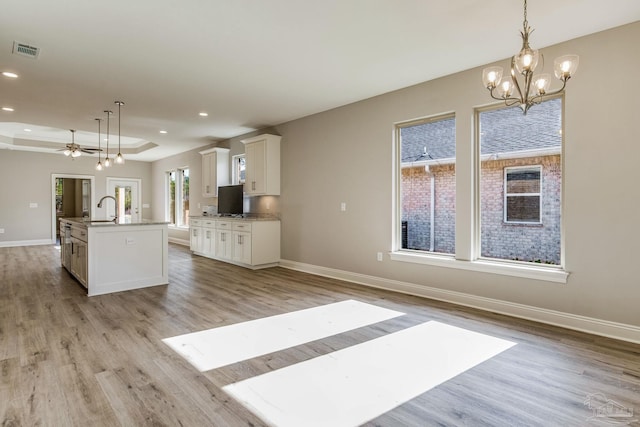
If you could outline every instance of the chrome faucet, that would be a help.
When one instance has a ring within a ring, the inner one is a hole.
[[[117,215],[119,210],[118,207],[118,200],[113,196],[108,195],[103,197],[99,200],[99,201],[97,205],[98,208],[101,208],[104,200],[109,198],[114,200],[115,206],[115,216],[113,220],[113,221],[117,223],[118,217]]]

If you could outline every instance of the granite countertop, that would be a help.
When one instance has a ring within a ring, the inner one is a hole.
[[[199,215],[191,215],[188,217],[192,219],[203,220],[218,220],[241,221],[277,221],[281,220],[277,216],[268,214],[256,214],[249,216],[223,216],[211,215],[207,216]]]
[[[73,225],[77,225],[85,227],[93,227],[98,226],[102,227],[107,226],[125,226],[148,225],[155,225],[168,224],[168,221],[152,220],[144,219],[136,221],[124,220],[117,222],[112,221],[114,220],[95,220],[97,219],[92,220],[87,218],[79,217],[75,217],[71,218],[59,218],[62,220],[70,223]]]

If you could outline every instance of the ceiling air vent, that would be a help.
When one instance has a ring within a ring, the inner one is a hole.
[[[36,47],[14,41],[12,53],[24,56],[35,59],[38,57],[40,49]]]

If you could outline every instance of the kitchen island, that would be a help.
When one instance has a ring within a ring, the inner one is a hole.
[[[168,284],[168,226],[166,222],[144,220],[133,222],[93,221],[82,218],[61,218],[60,222],[61,244],[61,263],[87,290],[88,296],[92,296],[153,286]]]

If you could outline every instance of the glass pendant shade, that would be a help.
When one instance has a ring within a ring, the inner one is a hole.
[[[535,93],[537,95],[543,95],[549,90],[551,77],[550,75],[545,73],[538,76],[536,78],[535,83],[534,81]]]
[[[72,154],[71,150],[67,149],[63,152],[65,156],[68,156]]]
[[[499,85],[501,81],[503,73],[503,68],[498,66],[491,67],[484,68],[482,77],[484,86],[489,89],[493,89]]]
[[[511,96],[513,90],[513,86],[511,82],[509,81],[504,81],[500,86],[499,92],[499,96],[503,98],[507,98]]]
[[[124,158],[121,153],[118,153],[115,159],[115,163],[120,164],[124,164]]]
[[[528,47],[523,47],[523,49],[515,56],[514,60],[515,66],[518,72],[523,75],[534,71],[537,66],[539,58],[539,51],[536,49],[532,49]]]
[[[555,76],[559,79],[563,81],[567,80],[573,76],[577,70],[579,61],[579,55],[565,55],[560,57],[559,57],[554,60],[554,70]]]
[[[71,157],[73,157],[73,158],[81,156],[81,151],[79,150],[75,150],[71,153]]]
[[[96,166],[96,170],[98,171],[102,171],[103,169],[102,163],[99,161]]]

